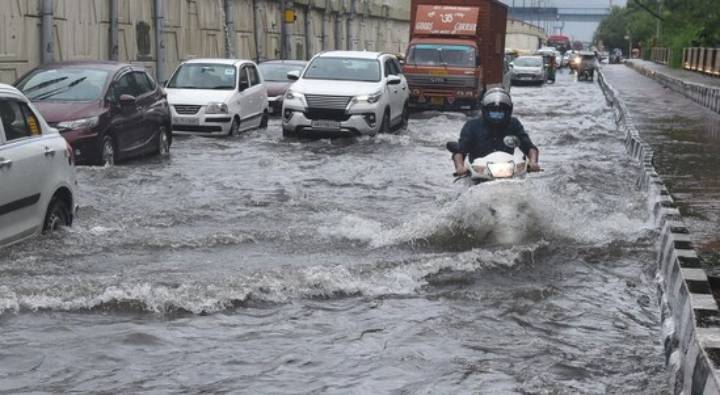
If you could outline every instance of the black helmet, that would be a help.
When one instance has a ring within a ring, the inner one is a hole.
[[[512,100],[508,92],[499,87],[488,90],[481,100],[482,113],[484,120],[490,124],[499,125],[504,125],[509,124],[512,117],[513,105]]]

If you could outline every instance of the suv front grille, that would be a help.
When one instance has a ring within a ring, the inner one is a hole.
[[[341,110],[345,110],[351,99],[351,97],[345,96],[338,96],[316,95],[305,95],[309,108],[328,109]]]
[[[185,115],[194,115],[198,113],[200,109],[201,106],[197,105],[174,105],[173,107],[178,114]]]
[[[317,108],[309,108],[305,113],[306,118],[313,120],[324,120],[343,121],[347,121],[350,117],[345,111],[344,109],[340,110],[333,109]]]

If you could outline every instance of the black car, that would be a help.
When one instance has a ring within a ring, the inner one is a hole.
[[[164,90],[143,68],[115,62],[68,62],[39,66],[22,77],[15,85],[20,90],[31,100],[52,127],[57,128],[73,148],[78,163],[106,165],[112,165],[117,161],[141,155],[152,154],[168,155],[172,140],[170,111]]]

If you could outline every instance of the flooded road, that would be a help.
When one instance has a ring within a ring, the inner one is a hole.
[[[145,160],[107,169],[79,168],[81,212],[73,229],[6,249],[0,259],[0,393],[39,392],[324,393],[664,393],[666,382],[654,278],[656,234],[648,211],[647,192],[636,187],[640,169],[627,155],[598,85],[575,82],[564,72],[553,87],[513,87],[516,112],[540,150],[544,173],[531,175],[524,183],[499,183],[468,189],[452,182],[452,167],[444,142],[455,139],[467,117],[460,114],[418,114],[407,131],[370,138],[310,141],[283,140],[277,120],[267,130],[228,139],[177,138],[171,160]]]

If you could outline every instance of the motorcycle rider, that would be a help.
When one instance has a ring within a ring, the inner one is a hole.
[[[486,156],[494,152],[502,151],[512,154],[514,149],[504,143],[505,136],[516,136],[519,142],[519,147],[528,159],[528,171],[533,172],[542,171],[538,163],[539,151],[525,131],[521,122],[516,118],[512,116],[513,108],[512,100],[508,92],[501,88],[493,88],[486,93],[481,101],[482,117],[473,118],[466,123],[461,131],[459,141],[448,143],[447,148],[453,153],[452,158],[456,169],[455,176],[463,176],[470,173],[464,158],[468,155],[471,163],[477,158]]]

